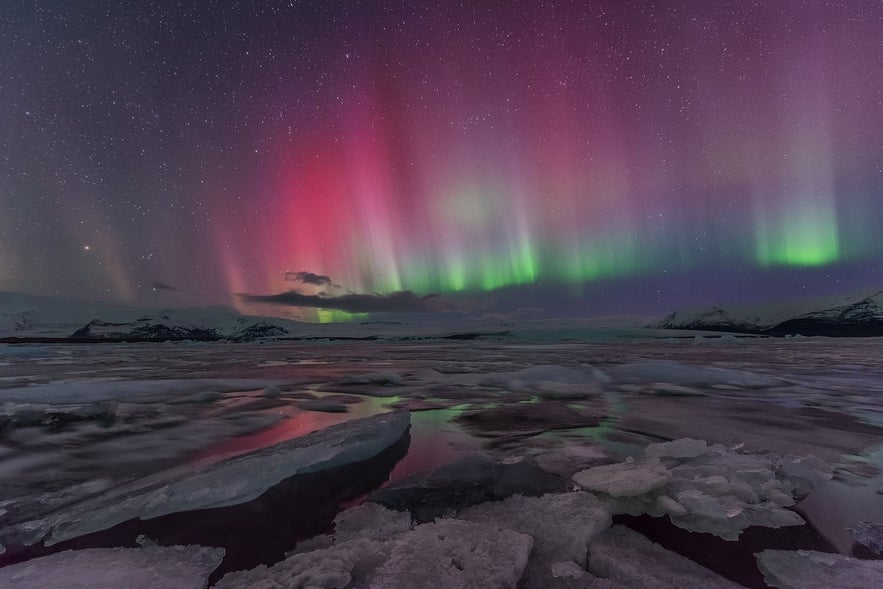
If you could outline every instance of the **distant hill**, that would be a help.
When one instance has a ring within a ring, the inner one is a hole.
[[[847,337],[883,336],[883,289],[783,304],[716,306],[697,310],[677,311],[667,316],[660,322],[650,326],[655,328],[731,332],[770,335],[791,335]]]
[[[308,325],[296,321],[272,317],[258,317],[243,315],[234,309],[223,307],[203,307],[172,309],[147,308],[63,298],[0,292],[0,337],[37,339],[44,338],[71,338],[79,340],[148,341],[188,340],[211,341],[221,340],[248,341],[289,335]]]

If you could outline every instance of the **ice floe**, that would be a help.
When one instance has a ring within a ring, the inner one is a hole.
[[[254,499],[272,486],[293,475],[319,471],[372,458],[407,434],[411,418],[407,412],[395,412],[338,424],[302,437],[272,445],[253,452],[211,464],[195,472],[192,467],[180,467],[115,487],[95,497],[51,513],[40,519],[22,522],[0,530],[0,539],[11,537],[20,544],[31,544],[46,536],[47,545],[110,527],[133,518],[149,519],[176,512],[234,505]]]
[[[775,377],[753,372],[708,366],[698,366],[670,360],[646,360],[638,362],[619,365],[608,369],[607,374],[617,382],[626,383],[665,383],[696,388],[720,386],[729,386],[746,389],[765,388],[780,386],[785,381]]]
[[[417,474],[397,481],[371,495],[370,500],[395,510],[410,511],[417,522],[428,522],[476,504],[504,499],[515,494],[540,495],[564,491],[567,483],[564,478],[544,471],[531,460],[525,459],[513,464],[503,464],[484,454],[471,454],[428,473]]]
[[[607,495],[614,512],[634,515],[647,514],[657,517],[667,515],[675,525],[691,531],[710,533],[729,540],[736,540],[743,529],[752,526],[779,527],[804,524],[804,520],[796,513],[788,509],[809,492],[815,482],[831,479],[831,469],[824,463],[812,457],[779,456],[742,453],[719,444],[708,447],[701,453],[704,441],[688,439],[652,445],[645,450],[646,458],[590,468],[572,476],[577,486]]]
[[[65,551],[0,568],[0,587],[20,589],[118,589],[122,587],[129,589],[203,589],[207,586],[209,575],[223,561],[224,549],[195,546],[172,546],[168,547],[123,548],[102,548]]]
[[[878,556],[883,556],[883,523],[876,523],[865,521],[857,523],[849,529],[856,543],[866,548]]]
[[[261,566],[251,570],[229,573],[216,585],[216,589],[256,589],[290,587],[400,589],[424,588],[459,589],[486,587],[515,588],[528,559],[533,542],[529,536],[500,527],[446,518],[386,537],[371,537],[371,532],[351,530],[352,538],[347,540],[336,539],[332,545],[307,552],[299,552],[270,567]],[[374,511],[368,519],[375,523],[381,514]]]
[[[549,430],[568,429],[597,426],[600,422],[601,415],[589,408],[583,407],[577,409],[562,401],[554,400],[547,400],[534,403],[503,404],[490,408],[465,412],[456,418],[456,421],[476,435],[500,437],[515,437],[533,435]]]
[[[611,525],[611,515],[609,509],[592,494],[577,491],[566,493],[544,495],[540,497],[527,497],[516,495],[502,501],[485,503],[468,508],[458,513],[456,518],[486,524],[494,524],[531,536],[535,542],[519,588],[525,589],[555,586],[555,571],[561,576],[567,562],[571,562],[585,573],[588,545],[595,537]],[[579,579],[585,575],[576,575]]]
[[[580,398],[596,395],[601,392],[600,384],[609,380],[601,371],[595,370],[584,372],[557,365],[535,365],[518,371],[495,373],[487,376],[479,381],[479,385],[503,388],[513,392],[537,394],[542,397],[555,398]]]
[[[738,589],[740,586],[690,560],[664,548],[652,542],[642,535],[618,524],[596,538],[589,547],[588,569],[590,573],[615,581],[625,587],[652,587],[656,589]]]
[[[756,555],[757,561],[767,583],[780,589],[864,589],[883,587],[883,560],[863,560],[837,554],[805,550],[794,551],[766,550]]]

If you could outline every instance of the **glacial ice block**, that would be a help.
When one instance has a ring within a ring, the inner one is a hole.
[[[402,537],[393,549],[389,560],[380,567],[370,583],[370,589],[411,589],[417,587],[425,589],[463,589],[483,587],[515,588],[527,563],[533,542],[530,536],[492,525],[485,525],[453,519],[449,519],[421,525]]]
[[[676,526],[695,532],[710,533],[728,540],[736,540],[744,529],[754,525],[775,528],[804,524],[804,520],[794,511],[787,509],[809,493],[814,482],[831,478],[831,469],[823,462],[812,457],[781,456],[768,454],[742,453],[719,444],[708,446],[703,440],[681,439],[648,446],[645,459],[591,468],[572,475],[574,482],[584,489],[605,493],[613,512],[635,515],[646,514],[656,517],[667,515]]]
[[[534,546],[519,586],[523,589],[559,586],[563,581],[554,577],[568,561],[586,574],[577,576],[581,580],[589,575],[584,571],[589,541],[611,526],[611,516],[609,508],[592,494],[581,491],[535,497],[513,496],[502,501],[488,502],[465,509],[458,514],[456,518],[486,524],[493,524],[531,536],[534,541]]]
[[[875,560],[863,560],[836,554],[804,550],[794,551],[766,550],[755,555],[760,569],[767,583],[780,589],[860,589],[883,587],[883,561]]]
[[[316,432],[209,465],[201,470],[194,471],[192,467],[179,467],[112,488],[102,494],[50,514],[41,520],[22,522],[0,531],[0,541],[10,537],[20,544],[32,544],[47,535],[46,544],[51,545],[65,540],[108,528],[134,518],[148,519],[178,512],[235,505],[255,499],[272,486],[294,475],[316,472],[372,458],[402,438],[410,427],[410,415],[406,412],[393,412],[363,419],[347,421]]]
[[[129,589],[205,589],[210,573],[223,561],[224,549],[198,546],[172,546],[168,547],[123,548],[103,548],[65,551],[0,568],[0,587],[22,589],[118,589],[122,587]]]
[[[572,478],[575,483],[585,489],[602,492],[615,497],[631,497],[645,494],[664,485],[669,482],[671,475],[665,465],[661,464],[658,458],[646,460],[627,462],[598,466],[576,473]]]

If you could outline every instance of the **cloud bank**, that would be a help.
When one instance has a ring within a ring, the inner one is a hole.
[[[330,296],[308,295],[293,290],[271,295],[258,295],[246,293],[236,294],[243,302],[253,304],[272,304],[299,307],[305,307],[340,310],[351,313],[400,313],[423,312],[447,312],[456,310],[450,302],[437,295],[432,294],[421,297],[412,291],[399,291],[387,295],[373,294],[346,294],[338,296]]]
[[[331,285],[332,283],[330,276],[325,275],[321,275],[305,271],[300,271],[296,272],[292,271],[287,271],[284,276],[286,281],[295,282],[319,286]]]

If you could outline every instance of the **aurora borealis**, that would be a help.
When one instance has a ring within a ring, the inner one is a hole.
[[[405,292],[453,297],[499,292],[518,304],[613,297],[617,309],[667,308],[729,293],[771,297],[869,286],[883,278],[883,3],[877,1],[607,2],[199,2],[121,2],[17,3],[4,9],[0,30],[0,289],[131,301],[242,304],[236,293],[276,294],[295,289],[306,297]],[[287,271],[327,276],[327,284],[286,280]]]

